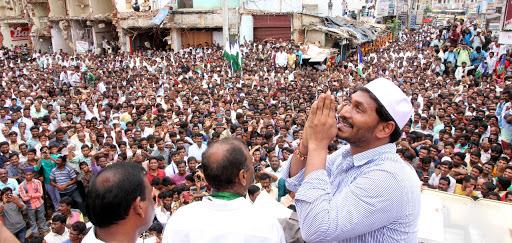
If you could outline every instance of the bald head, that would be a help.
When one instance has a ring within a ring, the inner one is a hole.
[[[208,183],[216,190],[222,191],[223,190],[231,189],[245,183],[240,181],[239,177],[241,170],[246,170],[251,168],[249,161],[250,156],[247,147],[239,139],[233,138],[227,138],[213,144],[207,148],[203,155],[203,159],[202,164],[205,177]]]

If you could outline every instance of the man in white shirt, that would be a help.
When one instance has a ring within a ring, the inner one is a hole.
[[[171,216],[164,231],[162,242],[178,242],[182,243],[195,242],[212,243],[221,241],[226,243],[235,242],[243,242],[247,243],[256,242],[285,242],[283,230],[275,218],[253,207],[245,197],[249,186],[254,182],[254,169],[252,165],[252,159],[246,146],[240,140],[233,138],[228,138],[211,145],[206,151],[202,162],[205,178],[213,190],[212,196],[204,198],[202,202],[195,202],[182,207]]]
[[[456,192],[455,191],[456,180],[452,177],[449,175],[450,169],[450,162],[445,160],[441,161],[439,165],[439,170],[441,171],[437,171],[433,174],[431,176],[428,182],[428,183],[431,187],[436,188],[438,187],[440,178],[443,177],[447,177],[450,179],[450,183],[447,192],[452,193]]]
[[[188,157],[192,157],[192,156],[196,158],[198,162],[202,161],[202,155],[207,149],[207,144],[206,146],[203,142],[203,137],[201,133],[194,133],[192,137],[194,144],[189,147],[188,152]]]
[[[287,55],[284,51],[282,47],[281,47],[279,51],[279,52],[276,53],[275,58],[276,66],[279,67],[286,67],[287,65]]]
[[[474,69],[474,66],[468,66],[470,67],[465,66],[468,64],[466,62],[462,62],[462,66],[460,66],[456,69],[455,73],[455,77],[458,81],[462,80],[463,76],[467,75],[467,72],[470,70]]]
[[[44,241],[47,243],[61,243],[69,239],[69,231],[66,227],[66,223],[67,217],[61,214],[56,214],[52,217],[51,228],[51,232],[50,232],[44,237]]]
[[[162,225],[164,228],[171,215],[171,211],[173,200],[173,193],[169,191],[162,191],[158,196],[161,201],[161,205],[156,207],[155,210],[155,215],[157,219]]]

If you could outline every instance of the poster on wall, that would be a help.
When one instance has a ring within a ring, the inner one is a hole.
[[[505,9],[505,13],[504,17],[502,30],[505,31],[512,31],[512,0],[507,0],[506,3]]]
[[[29,40],[30,38],[30,27],[27,25],[10,25],[10,32],[11,40],[14,41],[18,41]]]
[[[75,45],[76,47],[76,52],[80,54],[83,54],[87,52],[89,48],[89,46],[88,42],[82,41],[76,41]]]

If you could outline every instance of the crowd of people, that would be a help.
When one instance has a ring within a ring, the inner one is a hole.
[[[378,77],[384,77],[394,81],[410,98],[415,113],[403,129],[397,152],[403,159],[414,167],[424,187],[470,197],[512,202],[512,95],[510,58],[512,54],[507,46],[500,45],[490,32],[483,30],[476,24],[451,20],[446,28],[425,27],[414,31],[404,31],[378,52],[365,54],[362,73],[357,70],[357,54],[353,53],[345,60],[337,58],[324,65],[305,65],[303,46],[291,41],[269,41],[243,44],[240,48],[243,58],[242,72],[234,72],[222,57],[222,47],[205,45],[173,51],[148,50],[132,53],[113,52],[105,55],[88,54],[74,56],[63,53],[32,53],[31,59],[23,60],[6,49],[0,50],[1,91],[0,96],[0,216],[4,225],[21,241],[78,242],[86,235],[88,186],[95,174],[115,163],[136,163],[144,167],[155,204],[155,220],[149,232],[159,238],[168,220],[180,207],[200,200],[211,192],[202,170],[203,153],[211,144],[224,138],[235,137],[243,141],[252,155],[256,181],[248,188],[248,200],[254,202],[260,193],[267,193],[286,207],[294,208],[294,193],[287,191],[281,169],[299,145],[311,105],[318,95],[329,90],[336,98],[340,110],[355,89]],[[346,142],[336,138],[329,146],[329,152],[335,151]]]

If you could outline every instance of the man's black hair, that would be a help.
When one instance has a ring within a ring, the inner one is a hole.
[[[185,180],[193,183],[195,182],[194,175],[192,174],[188,174],[185,178]]]
[[[87,227],[85,223],[81,221],[77,221],[71,225],[71,229],[74,231],[78,232],[79,235],[81,235],[85,236],[87,233]]]
[[[149,227],[148,231],[153,231],[157,233],[158,234],[162,234],[163,230],[163,225],[159,222],[155,222]]]
[[[51,219],[53,223],[54,222],[59,222],[63,224],[66,224],[67,218],[67,217],[62,214],[58,213],[56,214],[54,214]]]
[[[71,207],[73,203],[73,200],[69,197],[63,197],[59,202],[59,204],[66,204],[66,205]]]
[[[260,191],[260,188],[256,185],[252,184],[254,185],[249,186],[248,189],[248,194],[251,196]]]
[[[163,179],[162,177],[161,184],[162,186],[166,187],[172,184],[172,181],[170,177],[166,176]]]
[[[87,194],[87,214],[90,220],[96,227],[103,228],[111,226],[128,217],[132,204],[139,196],[142,201],[149,200],[152,198],[146,198],[146,187],[145,189],[146,180],[145,171],[141,165],[129,162],[123,163],[116,163],[100,171],[90,182]]]
[[[463,182],[467,183],[471,182],[471,180],[477,181],[475,180],[477,180],[474,176],[470,175],[466,175],[463,180]]]
[[[161,179],[159,177],[155,177],[151,180],[150,184],[153,188],[154,187],[161,185]]]
[[[263,173],[259,175],[259,177],[260,181],[269,179],[269,180],[271,179],[270,175],[266,174],[267,173]]]
[[[236,183],[240,171],[247,169],[247,164],[248,154],[243,143],[239,139],[233,138],[227,138],[219,141],[208,147],[206,151],[204,152],[202,157],[203,159],[202,163],[204,175],[209,185],[216,190],[223,190],[232,188]],[[219,153],[219,146],[225,147],[221,156],[213,156],[214,153]]]

